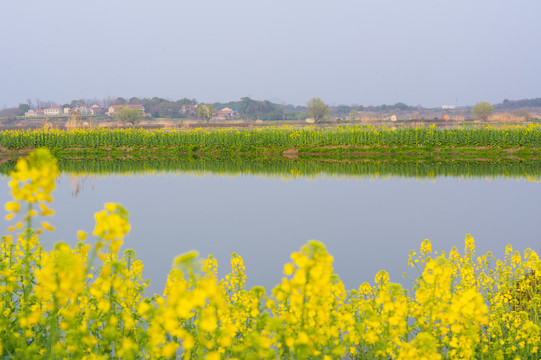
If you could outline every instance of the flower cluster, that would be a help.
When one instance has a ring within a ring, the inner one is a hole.
[[[12,180],[9,183],[12,195],[15,200],[21,200],[30,203],[34,203],[40,201],[44,201],[51,202],[53,197],[49,194],[54,190],[55,186],[54,181],[58,174],[57,161],[47,149],[38,149],[30,153],[28,157],[22,159],[17,162],[15,171],[11,173]]]
[[[105,203],[105,209],[95,214],[96,225],[93,234],[106,242],[110,246],[112,253],[117,253],[123,241],[124,237],[130,230],[130,225],[128,219],[128,213],[121,205],[113,203]]]

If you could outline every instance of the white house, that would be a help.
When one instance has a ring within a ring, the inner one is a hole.
[[[101,108],[99,105],[95,104],[90,107],[90,113],[93,115],[97,115],[98,112],[100,112]]]
[[[87,115],[91,114],[91,110],[83,104],[78,104],[74,109],[78,114],[83,115]]]
[[[136,109],[141,110],[143,113],[145,109],[144,108],[142,105],[113,105],[111,106],[110,106],[106,115],[111,116],[115,113],[114,112],[122,108],[127,107],[125,108]]]
[[[62,111],[62,107],[60,106],[54,106],[47,109],[44,109],[44,115],[47,116],[57,116],[61,115]]]

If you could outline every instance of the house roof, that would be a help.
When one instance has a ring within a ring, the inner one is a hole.
[[[143,108],[143,106],[139,104],[134,105],[132,104],[130,105],[113,105],[111,106],[115,109],[123,107],[134,108],[139,109]]]

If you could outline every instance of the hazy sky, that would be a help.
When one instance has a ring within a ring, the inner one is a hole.
[[[15,106],[29,98],[55,101],[61,103],[81,98],[132,97],[196,98],[199,102],[230,101],[244,96],[294,104],[304,104],[315,95],[330,104],[351,104],[374,105],[404,102],[411,105],[438,106],[445,104],[469,105],[484,100],[495,103],[503,100],[541,97],[541,0],[325,0],[229,0],[0,0],[0,106]]]

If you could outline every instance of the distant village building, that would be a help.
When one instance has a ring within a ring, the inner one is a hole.
[[[57,116],[62,115],[62,107],[60,106],[53,106],[53,107],[46,109],[40,109],[32,110],[32,109],[27,111],[24,116],[27,117],[34,117],[53,116]]]
[[[127,108],[134,109],[138,109],[144,112],[145,108],[141,105],[113,105],[111,106],[110,106],[106,115],[111,116],[117,111],[122,108],[126,107]]]
[[[77,112],[80,115],[91,115],[91,109],[87,107],[83,104],[78,104],[73,110]]]
[[[230,119],[238,116],[238,111],[235,111],[227,107],[220,110],[216,113],[216,117],[218,118],[225,119]]]
[[[58,116],[62,114],[62,107],[60,106],[54,106],[47,109],[44,109],[44,115],[47,116]]]
[[[180,111],[182,114],[191,113],[195,113],[196,109],[197,109],[198,105],[187,104],[183,104],[180,109]]]
[[[72,111],[72,109],[68,107],[65,107],[63,110],[64,115],[69,115]]]
[[[456,109],[456,106],[454,105],[443,105],[442,108],[443,109],[445,110],[450,109]]]
[[[95,104],[90,107],[90,113],[93,115],[103,115],[105,113],[104,109],[102,109],[100,105]]]

